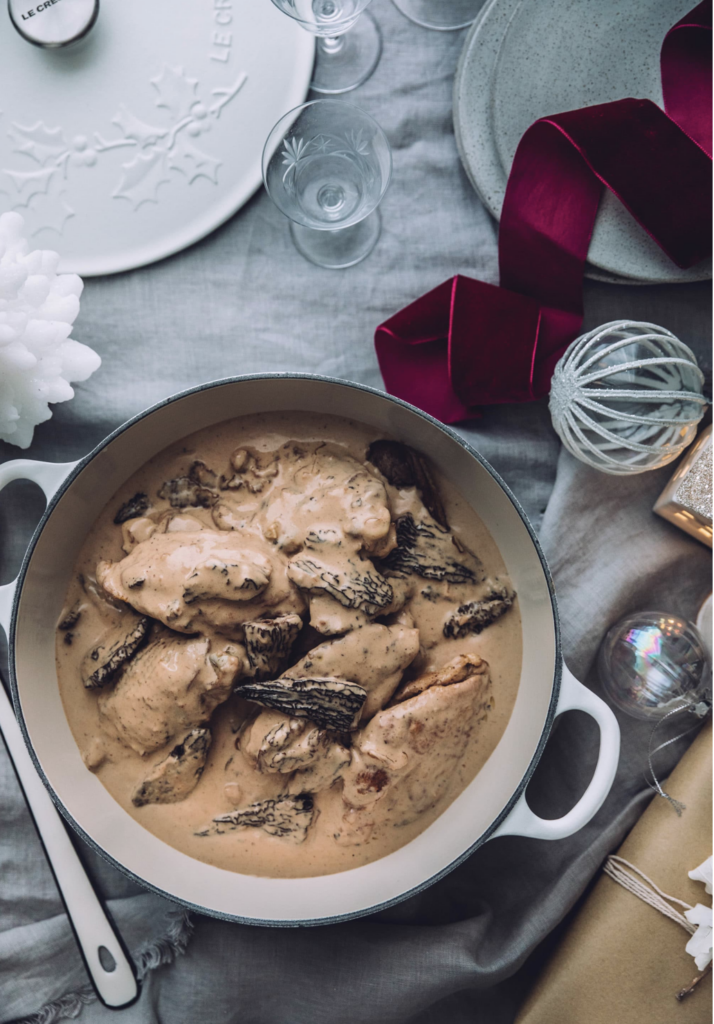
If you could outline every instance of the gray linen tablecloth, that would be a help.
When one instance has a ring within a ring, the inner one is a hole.
[[[574,906],[609,851],[618,845],[652,795],[642,778],[650,727],[624,717],[622,758],[614,790],[592,823],[570,839],[551,843],[510,837],[489,843],[440,883],[395,908],[355,923],[303,930],[256,929],[192,915],[143,890],[83,848],[82,855],[143,970],[147,972],[140,1001],[118,1017],[93,1001],[62,907],[5,754],[0,743],[0,1020],[52,1021],[69,1015],[91,1024],[120,1020],[132,1024],[392,1024],[505,1024],[511,1020],[552,932]],[[230,374],[282,370],[321,372],[381,387],[373,346],[373,330],[387,316],[456,272],[497,282],[496,230],[461,169],[454,141],[451,102],[453,77],[464,33],[430,33],[407,22],[387,0],[376,0],[372,8],[384,31],[384,55],[375,76],[351,96],[382,123],[394,150],[394,181],[382,205],[384,232],[378,248],[363,265],[338,273],[317,269],[298,256],[289,239],[286,222],[262,192],[225,226],[185,253],[136,272],[87,282],[74,335],[101,353],[103,367],[38,430],[28,454],[0,444],[0,460],[27,456],[64,462],[82,456],[123,420],[176,390]],[[591,665],[606,626],[623,613],[653,606],[692,617],[709,588],[709,554],[703,546],[652,515],[650,507],[671,473],[668,469],[629,479],[602,476],[564,454],[550,424],[546,403],[495,407],[461,429],[506,479],[540,531],[559,592],[566,658],[573,671],[598,690]],[[590,282],[586,288],[586,328],[620,316],[662,323],[696,349],[708,364],[709,285],[622,288]],[[568,809],[586,786],[597,749],[596,728],[583,716],[571,712],[556,729],[528,794],[534,809],[552,818]],[[35,486],[16,482],[0,498],[0,582],[11,580],[43,506]],[[671,747],[661,762],[663,775],[682,753],[687,739]]]

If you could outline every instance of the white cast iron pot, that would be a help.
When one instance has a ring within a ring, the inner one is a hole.
[[[609,707],[573,677],[561,660],[557,609],[549,572],[532,527],[512,494],[491,467],[454,432],[412,406],[370,388],[324,377],[280,374],[230,378],[184,392],[131,419],[78,463],[54,464],[20,460],[0,465],[0,488],[18,477],[37,482],[49,500],[16,581],[0,589],[0,619],[9,639],[12,693],[18,720],[35,764],[61,813],[91,846],[126,873],[153,890],[208,914],[255,924],[293,925],[325,923],[360,916],[401,900],[439,879],[487,840],[512,834],[556,841],[581,829],[601,807],[614,780],[619,754],[619,727]],[[519,599],[523,626],[523,667],[516,703],[500,742],[476,778],[429,828],[403,848],[368,865],[320,878],[276,879],[237,874],[196,861],[150,834],[128,815],[84,765],[65,718],[56,678],[54,651],[55,630],[77,554],[102,507],[129,476],[168,445],[189,434],[240,415],[291,410],[343,415],[409,444],[428,455],[477,512],[498,544]],[[552,821],[539,818],[528,807],[524,791],[547,741],[555,717],[574,708],[594,717],[601,731],[597,767],[585,794],[568,814]]]

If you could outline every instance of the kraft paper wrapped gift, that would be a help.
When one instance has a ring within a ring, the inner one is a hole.
[[[603,873],[534,987],[515,1024],[709,1024],[712,1020],[711,971],[685,1000],[678,1002],[676,996],[699,973],[692,957],[684,951],[689,935],[685,930]],[[666,893],[692,905],[712,903],[703,884],[690,880],[687,873],[712,855],[712,720],[705,725],[664,786],[667,793],[687,805],[680,818],[666,800],[655,797],[617,853],[650,877]]]

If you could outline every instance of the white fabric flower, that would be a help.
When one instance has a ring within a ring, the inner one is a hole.
[[[703,882],[705,886],[706,893],[711,895],[713,891],[713,858],[711,856],[696,868],[689,872],[688,875],[692,880]]]
[[[49,404],[70,400],[75,393],[69,383],[86,380],[101,364],[101,359],[92,349],[71,339],[69,335],[79,310],[79,297],[83,288],[83,281],[75,274],[56,274],[60,256],[55,252],[38,250],[28,253],[28,243],[23,236],[24,219],[14,211],[0,215],[0,438],[22,448],[30,447],[35,426],[51,418]]]
[[[697,925],[697,930],[691,937],[686,946],[686,952],[693,956],[697,967],[700,972],[712,961],[712,908],[697,904],[693,909],[684,911],[684,915],[691,924]]]

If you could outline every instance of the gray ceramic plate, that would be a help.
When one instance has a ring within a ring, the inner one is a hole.
[[[692,6],[690,0],[630,0],[626,6],[618,0],[599,0],[596,7],[581,0],[490,0],[468,35],[456,77],[454,103],[456,136],[467,173],[491,214],[499,218],[513,154],[524,131],[537,117],[581,106],[618,99],[628,95],[645,96],[662,103],[659,75],[659,50],[666,31]],[[711,260],[685,271],[676,267],[640,227],[614,196],[606,192],[598,215],[589,252],[589,276],[626,283],[676,283],[711,278]]]

